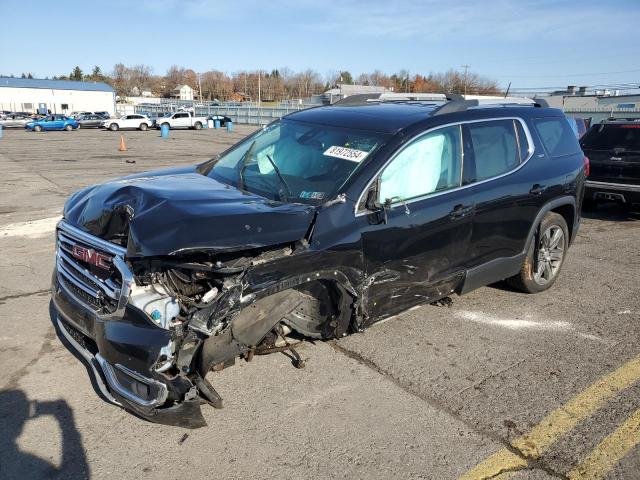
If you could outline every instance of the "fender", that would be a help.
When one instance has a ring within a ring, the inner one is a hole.
[[[567,195],[553,199],[541,207],[530,228],[525,245],[524,249],[521,253],[526,254],[534,237],[534,233],[540,224],[545,214],[558,207],[568,205],[572,206],[574,214],[574,225],[571,226],[571,237],[568,244],[572,243],[577,233],[579,222],[579,215],[576,214],[577,210],[575,197]]]

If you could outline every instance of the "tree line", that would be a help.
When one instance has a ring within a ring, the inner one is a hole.
[[[288,68],[276,69],[269,71],[242,71],[230,73],[214,70],[197,73],[192,69],[174,65],[163,75],[156,75],[150,66],[139,64],[130,67],[118,62],[110,73],[105,74],[99,66],[94,66],[90,73],[85,74],[79,66],[75,67],[68,76],[57,76],[52,79],[104,82],[114,87],[120,97],[137,96],[148,90],[153,96],[169,97],[177,86],[185,84],[193,88],[196,100],[201,96],[202,100],[252,100],[273,101],[294,100],[319,94],[340,84],[355,84],[387,87],[396,92],[466,93],[471,94],[499,94],[500,90],[496,81],[472,72],[463,73],[452,69],[446,72],[423,74],[403,70],[389,75],[379,70],[354,76],[347,70],[327,72],[323,75],[312,69],[296,72]],[[23,78],[32,78],[29,72],[28,77],[23,73]]]

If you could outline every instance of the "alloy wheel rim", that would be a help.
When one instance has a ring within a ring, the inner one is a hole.
[[[540,237],[538,247],[537,262],[533,277],[535,282],[541,285],[545,285],[554,279],[560,269],[564,255],[565,245],[563,230],[558,226],[554,225],[545,230]]]

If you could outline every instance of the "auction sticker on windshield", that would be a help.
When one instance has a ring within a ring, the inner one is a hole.
[[[324,155],[339,158],[350,161],[359,162],[363,160],[368,154],[368,152],[350,148],[337,146],[330,146],[324,153]]]

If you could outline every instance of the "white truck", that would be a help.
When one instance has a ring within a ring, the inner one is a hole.
[[[157,118],[155,122],[156,128],[160,128],[164,125],[167,125],[170,129],[179,128],[184,128],[201,129],[206,123],[206,117],[197,117],[191,112],[182,111],[182,112],[169,113],[162,117]]]

